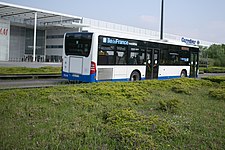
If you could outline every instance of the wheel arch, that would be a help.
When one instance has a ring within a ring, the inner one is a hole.
[[[185,73],[185,77],[187,77],[187,70],[186,69],[182,69],[180,74],[181,76],[183,71]]]
[[[139,74],[139,80],[141,80],[141,71],[137,69],[134,69],[130,74],[130,79],[131,77],[134,72],[140,73]]]

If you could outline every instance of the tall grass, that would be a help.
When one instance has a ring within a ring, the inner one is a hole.
[[[61,68],[59,67],[53,67],[48,66],[48,67],[33,68],[21,67],[0,67],[0,74],[60,74],[61,72]]]
[[[3,149],[167,149],[223,149],[225,146],[225,108],[225,101],[219,97],[215,96],[213,90],[219,89],[225,94],[224,82],[216,83],[204,80],[184,79],[179,79],[175,80],[161,81],[156,80],[135,82],[99,83],[60,86],[48,88],[15,90],[8,90],[0,91],[0,147]]]

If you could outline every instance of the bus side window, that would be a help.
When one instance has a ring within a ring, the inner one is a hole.
[[[114,61],[114,47],[112,46],[107,46],[101,45],[99,46],[98,55],[98,64],[101,65],[107,65],[116,63]]]
[[[137,64],[137,61],[135,56],[131,57],[128,59],[128,64],[132,64],[133,65]]]
[[[116,57],[116,64],[126,64],[126,53],[124,52],[119,52],[117,51],[115,55]]]
[[[132,52],[131,51],[130,56],[128,60],[128,64],[135,65],[139,65],[144,64],[145,54],[144,52]]]
[[[114,64],[114,56],[113,55],[109,55],[107,61],[108,61],[107,64]]]
[[[98,56],[98,64],[105,64],[107,61],[107,57],[105,52],[101,51],[99,51]]]

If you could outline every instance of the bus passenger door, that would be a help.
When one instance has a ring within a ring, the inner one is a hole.
[[[147,49],[146,54],[146,79],[152,79],[153,77],[153,70],[152,59],[152,55],[153,49]]]
[[[159,65],[159,53],[160,55],[159,51],[160,53],[159,49],[154,49],[153,56],[153,79],[158,79],[158,75]]]
[[[146,79],[157,79],[158,77],[158,72],[159,56],[159,50],[157,49],[148,49],[146,53]]]
[[[191,52],[190,63],[191,63],[190,66],[190,77],[195,78],[197,77],[198,69],[198,53],[196,52]]]

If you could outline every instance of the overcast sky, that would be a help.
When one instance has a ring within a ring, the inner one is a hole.
[[[154,30],[159,31],[160,18],[160,14],[161,0],[1,0],[5,2],[25,6],[47,10],[83,17],[95,19],[117,23],[132,26]],[[199,40],[203,40],[213,42],[225,43],[225,0],[164,0],[164,32],[188,37]]]

